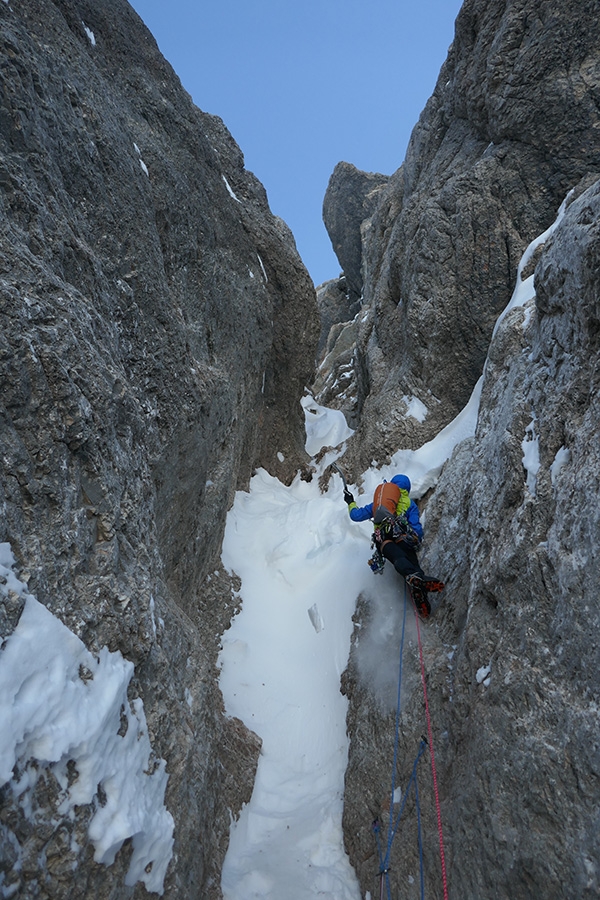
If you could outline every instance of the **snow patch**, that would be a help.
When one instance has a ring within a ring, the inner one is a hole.
[[[343,846],[341,820],[348,741],[345,721],[347,700],[340,692],[340,676],[347,665],[356,599],[362,592],[373,603],[378,643],[359,645],[360,665],[381,667],[381,642],[397,639],[400,611],[397,574],[390,568],[374,590],[368,560],[371,525],[352,523],[343,506],[341,477],[335,474],[322,494],[317,477],[306,483],[298,474],[289,487],[260,469],[251,480],[249,492],[238,492],[227,519],[222,557],[223,566],[241,578],[241,609],[222,638],[220,685],[228,715],[237,717],[260,736],[263,741],[252,798],[232,825],[222,876],[224,900],[244,900],[252,896],[290,896],[289,885],[294,884],[294,899],[321,894],[343,900],[358,900],[360,891]],[[375,484],[401,471],[409,475],[418,494],[434,484],[444,463],[456,445],[475,431],[481,387],[480,379],[465,410],[433,440],[416,451],[399,451],[389,468],[364,473],[365,490],[371,497]],[[302,401],[306,425],[306,449],[319,473],[337,459],[352,432],[341,412],[320,407],[309,394]],[[376,689],[382,698],[396,704],[396,672]],[[314,456],[327,447],[333,448],[316,463]]]
[[[133,145],[136,153],[139,159],[140,166],[143,172],[149,177],[149,171],[141,156],[141,151],[138,145],[134,141]]]
[[[490,664],[483,666],[479,668],[476,674],[476,678],[477,684],[484,684],[484,686],[488,686],[490,682],[491,668],[491,662]]]
[[[569,464],[571,461],[571,451],[564,446],[562,446],[557,452],[554,460],[550,467],[551,481],[552,485],[555,486],[560,477],[561,472],[564,466]]]
[[[527,473],[526,482],[527,488],[532,497],[536,497],[537,477],[540,467],[539,438],[535,430],[535,419],[532,419],[526,429],[525,436],[521,445],[523,452],[523,465]]]
[[[83,22],[82,23],[83,27],[92,47],[96,46],[96,41],[95,36],[92,30]],[[6,3],[9,0],[5,0]]]
[[[8,785],[27,813],[28,796],[43,769],[51,770],[63,790],[57,812],[63,816],[71,815],[76,805],[96,805],[87,831],[95,849],[95,862],[111,866],[125,839],[132,838],[133,854],[125,881],[128,886],[143,880],[148,891],[163,892],[163,884],[173,845],[173,819],[163,804],[167,778],[164,760],[156,759],[151,748],[142,700],[128,701],[127,690],[135,666],[104,646],[96,659],[76,635],[32,596],[14,574],[14,559],[9,543],[0,544],[0,592],[6,596],[11,590],[26,601],[16,630],[5,640],[0,656],[0,786]],[[69,770],[76,770],[77,778],[70,784]],[[18,764],[21,777],[17,780],[13,768]],[[102,787],[102,803],[97,797]]]
[[[234,192],[229,183],[227,179],[223,174],[222,178],[227,190],[230,195],[236,202],[241,203],[241,202]]]
[[[262,259],[258,253],[257,257],[264,277],[265,283],[268,283],[268,279],[267,275]]]
[[[348,426],[342,411],[328,409],[319,405],[310,394],[302,398],[301,403],[305,413],[305,423],[307,439],[305,447],[310,456],[314,456],[324,447],[338,447],[354,433]]]
[[[465,439],[474,435],[477,422],[483,379],[483,375],[478,381],[465,408],[433,439],[416,450],[400,450],[392,458],[391,465],[378,470],[372,469],[364,474],[364,486],[366,493],[371,495],[383,478],[390,480],[396,473],[403,473],[409,476],[412,485],[411,496],[419,497],[436,484],[444,464],[458,444]]]
[[[402,399],[405,403],[407,407],[406,416],[412,417],[420,423],[424,421],[428,413],[428,409],[422,401],[412,395],[412,397],[404,396]]]
[[[369,583],[368,546],[360,529],[353,525],[345,511],[339,475],[331,479],[327,493],[321,494],[317,478],[307,482],[298,477],[287,487],[261,468],[251,480],[249,493],[238,492],[227,519],[222,558],[224,566],[241,577],[242,606],[222,640],[220,685],[228,714],[242,719],[263,741],[252,798],[231,828],[229,848],[223,865],[222,888],[225,900],[243,900],[255,896],[311,897],[321,894],[343,900],[360,900],[360,889],[344,849],[341,821],[348,746],[346,723],[347,700],[340,692],[340,677],[347,664],[353,627],[352,616],[357,594]],[[351,434],[341,413],[323,409],[308,396],[303,403],[312,454],[325,445],[338,444]]]

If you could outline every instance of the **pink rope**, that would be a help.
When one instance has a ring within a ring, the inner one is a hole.
[[[429,747],[430,751],[433,782],[438,828],[443,888],[444,900],[448,900],[448,892],[442,826],[441,813],[437,781],[432,731],[427,692],[425,674],[425,670],[418,614],[415,609],[415,616],[416,622],[421,671],[421,676],[423,688],[428,734]]]

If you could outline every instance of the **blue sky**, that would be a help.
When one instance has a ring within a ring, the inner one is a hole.
[[[462,2],[453,0],[296,0],[130,0],[195,102],[203,110],[221,117],[244,153],[246,165],[264,183],[272,211],[283,218],[292,229],[303,260],[316,284],[339,275],[339,267],[322,221],[322,203],[328,180],[336,163],[343,159],[364,170],[392,174],[402,163],[410,133],[431,93],[454,33],[454,21]]]

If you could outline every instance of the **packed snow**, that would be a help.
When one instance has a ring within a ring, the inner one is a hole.
[[[142,701],[138,698],[130,704],[126,692],[133,673],[133,664],[104,647],[96,659],[74,633],[34,598],[14,573],[14,558],[8,543],[0,544],[0,592],[6,596],[10,590],[26,602],[15,631],[2,643],[0,662],[0,786],[7,785],[28,817],[32,815],[31,794],[43,771],[49,771],[60,785],[61,797],[57,814],[71,817],[76,806],[92,804],[94,809],[88,830],[96,862],[111,866],[125,839],[132,838],[133,853],[126,879],[127,886],[142,880],[148,890],[162,893],[165,873],[173,852],[173,819],[163,803],[167,779],[164,760],[155,759],[150,743]]]

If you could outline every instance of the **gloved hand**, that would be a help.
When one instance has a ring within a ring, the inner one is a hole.
[[[355,502],[353,494],[346,488],[344,491],[344,501],[348,504]]]

